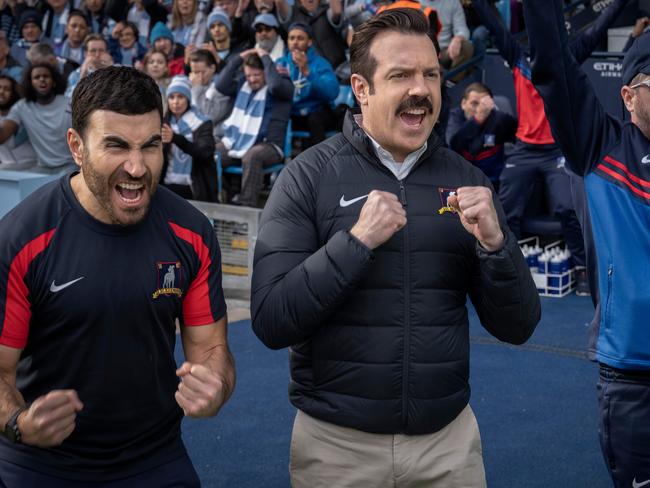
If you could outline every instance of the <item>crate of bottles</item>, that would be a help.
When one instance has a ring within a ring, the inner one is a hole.
[[[575,272],[570,253],[561,240],[551,243],[541,248],[539,237],[535,236],[519,241],[520,248],[529,266],[534,281],[540,295],[546,297],[562,297],[567,295],[575,289]]]

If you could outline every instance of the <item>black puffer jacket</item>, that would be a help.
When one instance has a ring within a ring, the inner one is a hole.
[[[500,340],[522,344],[532,333],[540,317],[540,303],[534,283],[513,235],[508,231],[500,204],[495,200],[502,228],[507,236],[505,248],[491,255],[481,251],[475,238],[463,228],[457,215],[437,212],[444,205],[440,194],[461,186],[491,185],[482,172],[440,144],[435,134],[430,137],[427,149],[409,175],[401,182],[377,160],[368,138],[348,113],[343,133],[303,153],[281,173],[264,211],[256,248],[252,290],[253,330],[271,349],[290,346],[291,376],[290,395],[293,405],[310,415],[329,422],[369,432],[419,434],[435,432],[451,422],[469,402],[469,333],[466,299],[469,294],[484,327]],[[407,210],[407,226],[372,252],[349,234],[365,200],[346,205],[350,201],[375,189],[397,194]]]

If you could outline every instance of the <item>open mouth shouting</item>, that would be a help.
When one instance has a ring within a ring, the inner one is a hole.
[[[129,208],[136,208],[142,205],[145,199],[145,194],[146,186],[142,183],[122,182],[115,185],[115,188],[118,195],[119,199],[123,205]]]
[[[433,107],[431,101],[426,97],[410,97],[401,103],[397,110],[397,114],[403,123],[410,129],[419,129],[421,126],[426,116],[433,113]]]

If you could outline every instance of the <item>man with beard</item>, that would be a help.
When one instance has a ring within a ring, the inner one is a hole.
[[[540,317],[540,302],[533,280],[488,179],[481,171],[441,144],[433,129],[441,107],[441,72],[424,14],[409,8],[386,10],[357,29],[351,44],[351,85],[361,108],[361,115],[347,114],[343,132],[303,153],[279,175],[263,213],[256,249],[252,282],[252,322],[255,333],[270,348],[290,347],[291,372],[290,399],[298,411],[294,424],[290,466],[293,487],[430,486],[449,488],[486,486],[479,432],[469,403],[469,342],[467,296],[471,299],[483,326],[499,340],[520,344],[530,337]]]
[[[5,428],[0,440],[0,486],[11,488],[28,486],[59,487],[81,486],[132,487],[200,487],[200,483],[180,437],[182,415],[196,418],[215,416],[234,388],[234,367],[227,343],[225,303],[221,287],[220,250],[210,222],[194,207],[157,185],[162,165],[162,103],[158,87],[148,75],[126,67],[107,67],[81,80],[72,100],[72,126],[66,138],[80,172],[67,175],[33,193],[0,221],[0,423]],[[181,337],[186,361],[176,370],[174,352],[176,321],[180,321]]]
[[[5,143],[0,145],[0,169],[17,169],[33,166],[36,162],[36,155],[27,137],[27,133],[23,132],[11,137]],[[16,81],[9,76],[2,74],[0,77],[0,122],[5,119],[11,108],[19,99]]]
[[[260,49],[268,53],[272,61],[275,62],[285,54],[286,45],[279,33],[279,24],[275,16],[269,13],[258,14],[252,25],[255,30],[256,49]]]
[[[630,114],[630,121],[624,121],[607,113],[599,101],[591,83],[569,50],[560,0],[525,0],[524,12],[531,48],[532,81],[544,101],[545,109],[553,134],[565,157],[567,166],[583,179],[596,254],[600,313],[591,330],[590,353],[599,363],[598,397],[601,415],[599,429],[601,447],[615,487],[640,487],[650,484],[650,329],[647,324],[650,311],[650,292],[637,281],[650,267],[650,238],[646,229],[650,214],[650,33],[641,34],[627,52],[622,63],[622,87],[620,92],[625,108]]]
[[[63,95],[66,87],[65,81],[55,67],[47,63],[40,62],[30,65],[25,71],[21,86],[24,97],[14,105],[0,126],[0,145],[17,132],[20,127],[25,129],[38,157],[38,167],[40,171],[48,173],[61,174],[74,170],[75,165],[65,139],[67,131],[71,126],[71,120],[69,102]]]

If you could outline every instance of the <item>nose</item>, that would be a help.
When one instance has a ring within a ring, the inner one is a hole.
[[[146,168],[143,155],[140,150],[135,150],[130,152],[128,160],[124,164],[124,169],[131,177],[136,179],[140,178],[146,174]]]
[[[412,81],[411,85],[409,89],[409,95],[419,97],[427,96],[429,94],[427,88],[426,82],[423,74],[419,73],[412,77]]]

